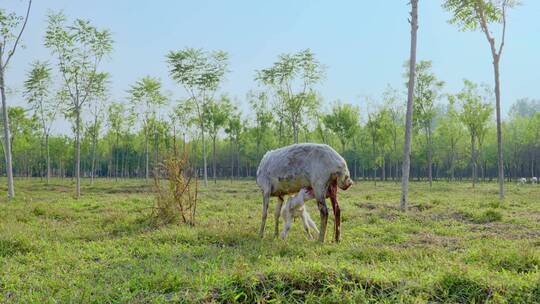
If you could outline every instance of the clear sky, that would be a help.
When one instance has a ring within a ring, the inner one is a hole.
[[[407,21],[409,9],[408,0],[360,1],[287,0],[259,1],[248,0],[212,1],[207,0],[187,1],[97,0],[35,0],[27,30],[22,38],[26,48],[18,51],[13,60],[6,77],[8,87],[20,90],[31,61],[52,59],[49,51],[43,47],[43,37],[46,26],[46,15],[49,10],[63,10],[69,18],[90,19],[94,25],[111,29],[114,41],[114,52],[101,67],[112,75],[112,95],[115,100],[125,101],[127,87],[141,77],[147,75],[156,76],[162,80],[166,89],[177,99],[185,96],[184,91],[170,80],[165,59],[167,51],[189,47],[226,50],[230,55],[230,72],[221,90],[242,102],[247,91],[257,87],[253,71],[270,66],[281,53],[310,48],[328,68],[326,80],[320,86],[320,91],[327,103],[336,99],[360,105],[365,110],[364,95],[378,100],[387,83],[404,91],[403,63],[409,56],[410,27]],[[420,0],[418,43],[418,60],[432,60],[434,72],[446,83],[445,92],[452,93],[461,89],[463,77],[478,82],[493,83],[491,57],[487,41],[481,32],[459,32],[456,27],[447,23],[448,15],[436,0]],[[522,0],[523,4],[509,12],[506,44],[501,63],[502,105],[504,114],[516,99],[523,97],[540,98],[540,0]],[[1,7],[22,14],[26,0],[0,0]],[[10,104],[24,105],[22,97],[15,92],[9,99]]]

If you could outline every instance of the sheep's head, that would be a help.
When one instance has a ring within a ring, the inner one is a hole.
[[[351,178],[350,179],[350,174],[347,168],[343,168],[345,169],[340,172],[338,172],[337,177],[337,184],[339,188],[343,190],[347,190],[349,188],[353,185],[353,182]]]

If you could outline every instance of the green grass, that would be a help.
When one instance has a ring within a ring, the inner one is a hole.
[[[540,303],[540,186],[508,184],[506,201],[498,201],[496,184],[480,184],[473,190],[469,184],[436,182],[431,190],[423,183],[411,183],[412,208],[406,214],[398,211],[399,185],[395,183],[358,182],[348,191],[340,192],[342,211],[342,243],[306,241],[299,221],[295,222],[286,242],[273,238],[273,216],[269,216],[265,238],[261,240],[257,235],[260,221],[261,197],[254,181],[229,182],[221,181],[201,191],[196,227],[176,225],[157,227],[149,220],[154,197],[141,180],[118,181],[98,180],[93,187],[84,181],[83,198],[73,199],[73,183],[69,180],[54,180],[49,187],[39,180],[17,180],[17,197],[13,202],[0,201],[0,303],[86,303],[239,302],[412,303]],[[318,222],[314,201],[308,203],[311,216]]]

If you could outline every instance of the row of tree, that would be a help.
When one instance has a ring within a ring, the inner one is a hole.
[[[208,169],[214,179],[221,177],[239,178],[254,175],[259,161],[265,151],[296,142],[320,142],[332,145],[347,159],[354,177],[378,180],[398,179],[401,175],[401,171],[404,124],[404,100],[399,90],[388,86],[378,102],[372,102],[364,109],[338,100],[327,106],[312,90],[301,106],[284,105],[286,99],[272,97],[271,90],[249,91],[243,104],[235,104],[227,95],[221,95],[199,104],[194,98],[173,101],[162,92],[159,80],[149,77],[142,78],[127,90],[126,102],[109,102],[106,93],[90,99],[87,106],[82,108],[85,114],[81,124],[80,153],[75,153],[77,149],[77,138],[50,134],[51,124],[58,119],[58,109],[62,109],[61,97],[47,93],[51,86],[51,69],[42,63],[34,63],[24,86],[29,108],[9,107],[15,174],[21,176],[40,176],[47,180],[50,176],[77,177],[77,155],[81,155],[81,174],[88,177],[101,176],[112,178],[142,177],[147,179],[151,177],[155,166],[172,153],[187,152],[203,177]],[[418,179],[434,180],[443,178],[450,180],[469,178],[475,183],[479,178],[486,180],[497,176],[496,130],[493,120],[493,98],[490,88],[465,80],[461,91],[451,94],[443,94],[444,85],[431,70],[431,61],[419,61],[416,70],[413,123],[412,176]],[[505,143],[507,177],[536,176],[540,166],[540,101],[521,99],[512,106],[508,120],[503,126],[508,138]],[[249,114],[242,114],[241,108],[249,108]],[[211,158],[211,165],[207,164],[205,155]],[[208,152],[205,143],[212,145]],[[368,112],[361,117],[361,110]],[[72,128],[77,129],[76,120]]]

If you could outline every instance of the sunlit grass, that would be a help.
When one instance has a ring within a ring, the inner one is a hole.
[[[254,181],[221,181],[202,189],[195,228],[179,225],[155,226],[148,219],[153,203],[152,187],[141,180],[97,180],[93,186],[85,179],[82,199],[74,200],[73,181],[56,179],[48,186],[38,179],[17,180],[17,198],[12,202],[0,202],[0,299],[15,303],[72,302],[129,302],[136,303],[159,302],[268,302],[272,300],[283,302],[408,302],[451,302],[538,303],[540,295],[540,186],[508,184],[506,201],[498,201],[496,184],[479,184],[474,190],[469,184],[436,182],[431,190],[423,183],[411,183],[411,209],[404,214],[398,210],[399,184],[391,182],[358,182],[348,191],[339,193],[342,210],[342,242],[321,244],[305,239],[300,223],[295,223],[286,242],[273,238],[273,215],[269,216],[265,238],[257,238],[261,209],[261,197]],[[308,202],[308,207],[316,223],[319,217],[314,202]]]

